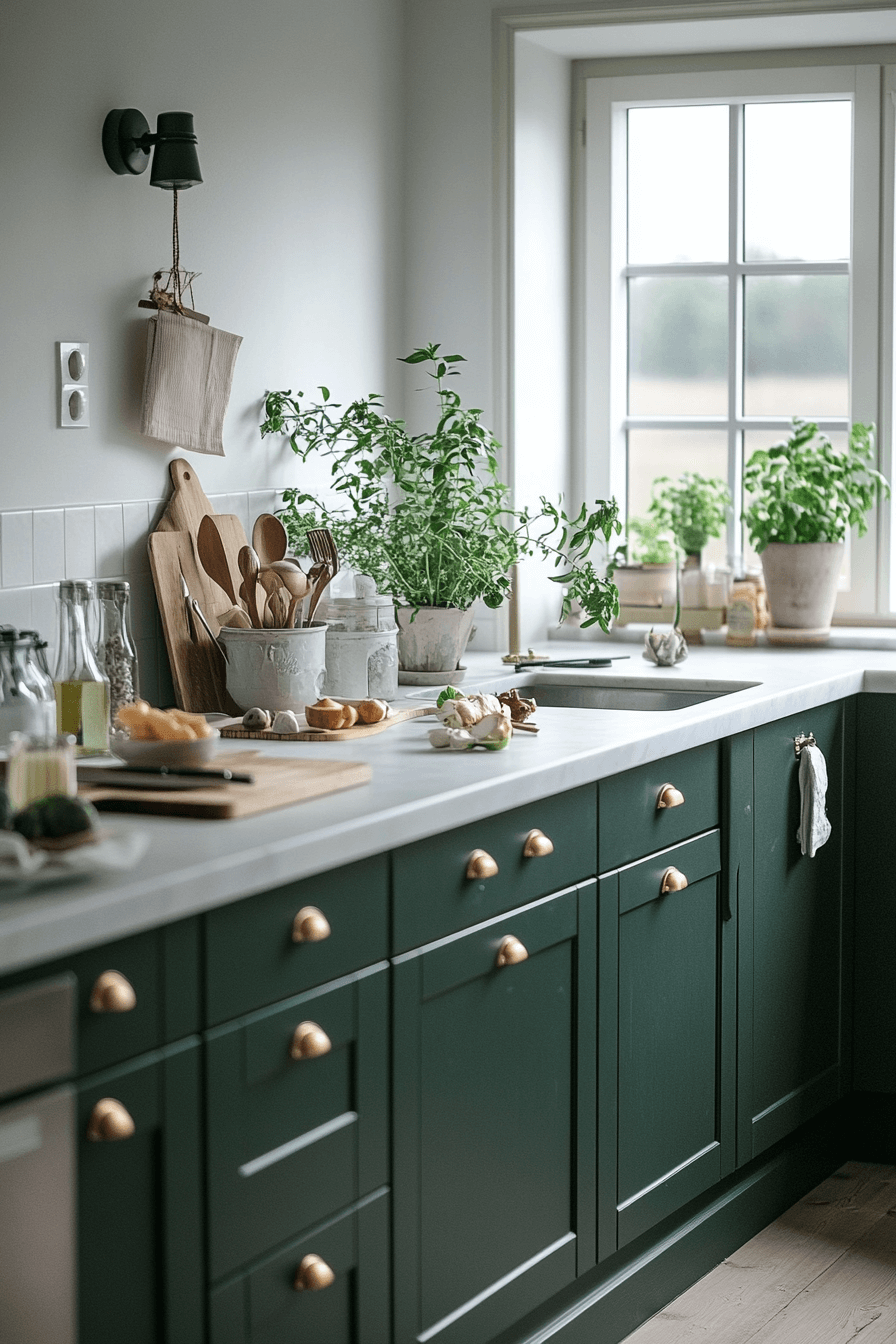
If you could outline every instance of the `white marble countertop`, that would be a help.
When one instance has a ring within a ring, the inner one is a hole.
[[[0,884],[0,972],[12,970],[200,912],[451,828],[791,714],[806,711],[805,731],[811,731],[811,708],[862,691],[896,693],[896,651],[869,649],[739,649],[699,647],[676,669],[658,669],[644,661],[632,643],[566,644],[550,641],[550,658],[617,655],[629,658],[606,670],[554,672],[554,680],[616,682],[634,679],[647,686],[706,688],[725,680],[756,685],[690,707],[661,712],[538,708],[539,735],[517,734],[506,751],[456,753],[431,749],[426,735],[432,719],[413,720],[358,743],[265,745],[265,751],[305,757],[327,754],[371,763],[371,784],[251,818],[218,821],[103,815],[109,828],[145,827],[151,837],[149,852],[131,873],[30,884]],[[501,665],[497,655],[469,654],[465,688],[500,689],[526,680]],[[229,746],[255,748],[253,741]]]

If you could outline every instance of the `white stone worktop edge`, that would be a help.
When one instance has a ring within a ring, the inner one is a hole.
[[[319,758],[323,752],[370,763],[374,777],[369,785],[252,818],[214,822],[104,814],[104,825],[118,829],[139,825],[151,831],[150,851],[139,867],[130,873],[30,887],[0,885],[0,974],[171,921],[458,826],[789,715],[805,713],[804,731],[811,731],[811,708],[860,692],[896,693],[896,651],[819,649],[812,650],[697,648],[679,669],[657,669],[644,662],[631,644],[567,645],[550,642],[550,658],[625,655],[629,659],[592,675],[612,682],[633,677],[659,686],[727,681],[758,682],[756,686],[688,708],[665,712],[538,709],[539,736],[518,734],[505,752],[437,753],[427,742],[428,719],[405,723],[360,743],[275,745],[265,751]],[[465,688],[509,677],[495,655],[470,654]]]

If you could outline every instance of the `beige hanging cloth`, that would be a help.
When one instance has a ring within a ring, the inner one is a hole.
[[[224,456],[222,437],[224,416],[228,405],[235,363],[242,337],[200,323],[175,313],[161,311],[148,322],[147,352],[140,430],[146,435],[198,452]]]

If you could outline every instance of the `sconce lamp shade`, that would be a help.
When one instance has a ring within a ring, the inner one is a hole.
[[[202,182],[196,146],[197,140],[193,127],[193,114],[183,112],[159,113],[156,134],[152,135],[145,117],[135,109],[116,109],[109,112],[103,125],[103,150],[108,166],[118,174],[141,174],[146,168],[153,149],[151,185],[170,190],[183,190]]]

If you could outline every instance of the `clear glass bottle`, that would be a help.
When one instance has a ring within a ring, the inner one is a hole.
[[[7,746],[12,733],[39,733],[43,730],[44,716],[41,705],[33,689],[26,683],[17,651],[18,635],[14,627],[1,627],[0,632],[0,745]]]
[[[56,705],[54,684],[46,663],[45,651],[47,646],[37,631],[21,630],[19,637],[19,647],[21,651],[21,663],[26,683],[35,693],[42,707],[44,718],[43,734],[56,735]]]
[[[89,581],[63,581],[59,586],[60,627],[58,652],[54,678],[57,718],[57,731],[61,734],[72,734],[76,740],[76,755],[107,754],[109,747],[109,683],[97,663],[88,635],[88,609],[93,593],[93,584]]]
[[[100,629],[96,652],[98,665],[109,681],[110,693],[110,719],[113,725],[118,711],[122,704],[132,703],[139,695],[137,657],[129,621],[130,587],[124,580],[98,582],[97,593],[100,604]]]

